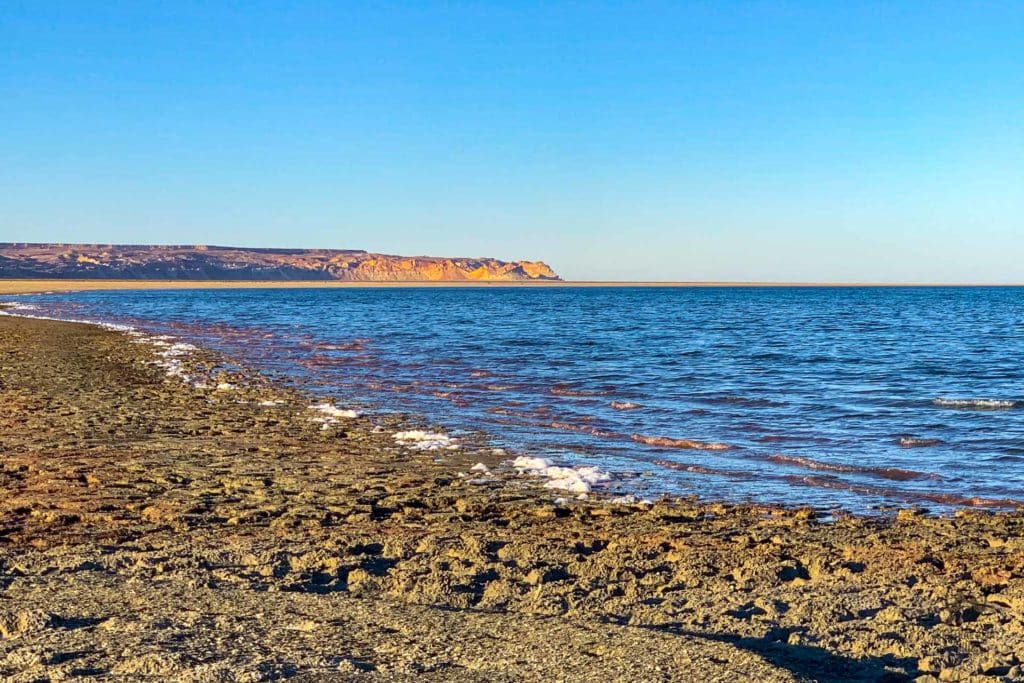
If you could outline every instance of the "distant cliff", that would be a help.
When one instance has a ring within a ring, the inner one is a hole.
[[[507,262],[489,258],[408,257],[371,253],[357,250],[236,248],[232,247],[0,243],[0,278],[246,280],[429,281],[503,281],[560,280],[559,276],[543,262],[524,261]]]

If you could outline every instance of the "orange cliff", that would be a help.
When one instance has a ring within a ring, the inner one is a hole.
[[[0,278],[110,279],[233,280],[330,280],[359,282],[440,281],[508,281],[561,280],[546,263],[534,261],[508,262],[490,258],[407,257],[372,253],[358,250],[302,249],[260,249],[195,245],[190,246],[53,244],[0,243]]]

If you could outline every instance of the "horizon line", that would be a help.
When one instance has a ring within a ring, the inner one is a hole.
[[[530,280],[504,280],[368,281],[310,280],[192,280],[5,278],[0,280],[0,295],[10,295],[105,290],[214,289],[282,289],[346,288],[503,288],[529,287],[570,288],[574,287],[591,288],[665,287],[670,288],[830,288],[928,288],[951,287],[973,288],[994,287],[1009,288],[1024,287],[1024,283],[946,282],[869,282],[783,281],[684,281]]]

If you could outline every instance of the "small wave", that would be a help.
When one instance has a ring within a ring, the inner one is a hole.
[[[960,399],[936,398],[931,402],[936,406],[949,408],[962,409],[989,410],[1000,410],[1011,409],[1017,407],[1019,402],[1015,400],[997,399]]]
[[[447,400],[455,406],[461,408],[465,408],[470,406],[471,402],[462,396],[454,392],[448,391],[434,391],[429,394],[436,398]]]
[[[921,448],[934,446],[942,444],[944,442],[939,439],[917,438],[906,436],[899,438],[899,445],[904,448]]]
[[[794,456],[777,454],[765,457],[768,461],[778,464],[839,473],[867,475],[897,481],[906,481],[924,479],[941,479],[937,474],[894,468],[867,467],[820,461],[801,456]]]
[[[571,423],[558,421],[554,421],[547,424],[551,428],[565,431],[569,431],[589,434],[595,436],[605,438],[613,438],[617,436],[615,433],[606,431],[589,425],[582,425]]]
[[[315,370],[322,368],[338,367],[356,364],[369,360],[367,357],[355,356],[330,356],[317,353],[313,353],[299,360],[299,364],[308,369]]]
[[[783,407],[787,404],[763,398],[755,398],[733,395],[727,395],[725,396],[709,397],[701,399],[704,402],[712,404],[728,404],[751,408],[764,407]]]
[[[563,385],[557,385],[550,388],[549,392],[554,395],[572,397],[593,397],[606,395],[608,393],[604,391],[573,389]]]
[[[784,443],[788,442],[803,443],[812,443],[822,445],[832,443],[829,438],[821,436],[782,435],[777,434],[771,435],[764,435],[756,437],[756,441],[764,443]]]
[[[653,460],[652,463],[668,469],[690,473],[716,476],[740,480],[751,480],[758,476],[754,473],[744,471],[714,468],[703,465],[665,460]]]
[[[630,402],[613,401],[609,404],[611,408],[616,410],[625,411],[638,409],[643,407],[642,405]]]
[[[503,407],[486,408],[486,412],[491,414],[513,416],[525,418],[533,417],[534,415],[529,411],[519,410]]]
[[[832,476],[788,476],[786,480],[793,485],[845,491],[860,495],[875,496],[911,502],[929,502],[943,505],[1007,509],[1024,507],[1024,501],[1006,498],[1002,499],[976,496],[968,496],[947,492],[928,492],[862,485],[844,482]]]
[[[305,351],[360,351],[365,349],[365,346],[371,341],[368,339],[354,339],[344,343],[334,343],[305,341],[299,343],[299,347]],[[268,338],[268,335],[264,334],[262,338]],[[273,333],[270,333],[269,337],[274,337]]]
[[[708,442],[686,439],[677,439],[665,437],[653,436],[649,436],[638,434],[634,434],[630,437],[633,441],[659,447],[683,449],[706,450],[727,450],[733,447],[728,444],[716,442]]]

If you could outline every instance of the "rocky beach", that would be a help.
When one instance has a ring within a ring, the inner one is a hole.
[[[563,499],[540,478],[483,445],[450,441],[441,426],[417,424],[415,416],[362,414],[271,382],[227,357],[95,326],[0,315],[0,680],[354,681],[675,681],[979,681],[1024,680],[1024,515],[966,508],[942,517],[912,508],[885,515],[819,519],[811,509],[703,503],[684,498],[639,502],[603,498]]]

